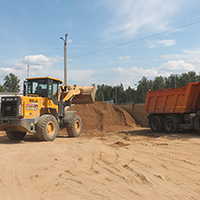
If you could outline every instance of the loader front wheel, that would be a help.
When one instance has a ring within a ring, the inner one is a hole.
[[[26,132],[12,131],[6,131],[6,133],[9,139],[12,140],[21,140],[25,137],[26,133]]]
[[[56,119],[53,115],[45,114],[46,115],[42,115],[39,119],[36,125],[36,133],[39,140],[48,141],[53,141],[55,138],[57,134],[58,130],[58,123]]]
[[[75,114],[72,118],[70,122],[67,123],[67,128],[66,126],[68,134],[70,137],[79,137],[81,133],[82,127],[82,121],[79,115]]]

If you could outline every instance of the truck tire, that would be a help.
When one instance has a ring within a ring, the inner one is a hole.
[[[162,119],[161,118],[157,116],[154,116],[150,118],[150,126],[152,131],[155,132],[160,132],[162,129]]]
[[[70,121],[70,122],[67,123],[67,130],[69,137],[79,137],[81,133],[82,127],[82,121],[79,115],[75,114],[74,115]]]
[[[45,114],[46,115],[42,115],[39,119],[36,125],[36,133],[39,140],[46,141],[53,141],[55,138],[57,134],[58,130],[58,123],[56,119],[53,115]]]
[[[180,131],[180,127],[182,119],[181,118],[179,114],[175,115],[172,115],[172,116],[174,120],[176,130],[172,131],[175,133],[181,132]]]
[[[177,129],[178,129],[176,120],[174,120],[174,118],[170,116],[166,116],[168,117],[165,117],[163,124],[164,131],[167,133],[172,133],[177,131]]]
[[[9,139],[12,140],[21,140],[25,137],[26,133],[26,132],[12,131],[6,131],[6,133]]]

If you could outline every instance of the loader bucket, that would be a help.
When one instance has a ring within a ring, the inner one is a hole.
[[[95,100],[96,88],[93,86],[82,86],[84,87],[79,87],[79,88],[81,92],[80,94],[75,96],[72,100],[72,104],[84,104],[93,103]]]

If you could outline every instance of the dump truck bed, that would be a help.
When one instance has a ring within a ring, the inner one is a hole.
[[[200,82],[195,82],[193,83],[188,83],[187,87],[182,87],[170,89],[156,90],[153,91],[149,90],[147,91],[145,105],[144,109],[149,112],[152,113],[188,113],[195,112],[200,109]]]

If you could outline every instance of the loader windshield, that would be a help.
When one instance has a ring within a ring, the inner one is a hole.
[[[48,93],[48,81],[46,80],[30,80],[32,81],[28,81],[28,89],[27,94],[35,94],[43,97],[47,97]]]
[[[27,78],[28,82],[27,87],[27,94],[31,94],[38,95],[38,96],[51,98],[53,101],[57,102],[58,94],[58,87],[61,82],[62,84],[62,81],[58,79],[56,79],[49,77],[43,77],[39,78],[34,78],[36,79],[31,78]]]

